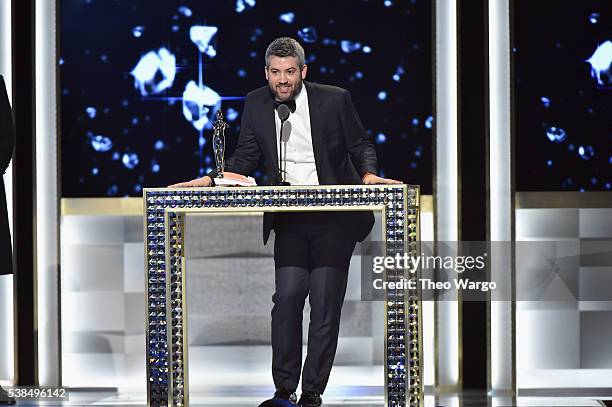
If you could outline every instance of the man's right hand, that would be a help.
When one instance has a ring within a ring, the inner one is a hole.
[[[213,179],[209,176],[204,176],[190,181],[173,184],[168,186],[170,188],[180,188],[203,187],[209,187],[213,186]]]

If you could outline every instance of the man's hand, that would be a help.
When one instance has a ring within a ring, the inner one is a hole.
[[[202,187],[209,187],[213,185],[213,179],[209,176],[203,176],[203,177],[195,179],[190,181],[178,183],[171,185],[167,186],[170,188],[179,188]]]
[[[400,181],[395,180],[386,178],[382,178],[375,175],[371,173],[366,173],[362,178],[363,183],[367,185],[380,184],[402,184],[402,182]]]

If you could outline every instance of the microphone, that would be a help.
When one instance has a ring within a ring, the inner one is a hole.
[[[291,185],[286,180],[286,174],[284,166],[283,167],[284,162],[283,158],[287,153],[283,154],[283,141],[285,144],[288,140],[289,135],[291,131],[291,124],[292,123],[288,122],[288,126],[289,126],[287,131],[284,130],[284,125],[288,118],[290,114],[290,108],[284,103],[278,105],[277,112],[281,121],[280,134],[278,166],[279,168],[279,175],[280,181],[279,185]],[[286,137],[282,136],[286,135]]]
[[[288,118],[290,114],[290,110],[288,106],[285,104],[280,104],[277,109],[278,114],[281,121],[281,122],[285,122]]]

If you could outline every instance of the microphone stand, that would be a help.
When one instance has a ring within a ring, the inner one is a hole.
[[[282,141],[284,123],[286,122],[290,115],[290,109],[286,104],[282,103],[277,107],[278,116],[281,122],[279,138],[279,146],[278,150],[279,154],[278,162],[279,174],[279,178],[277,181],[276,185],[284,186],[291,185],[286,180],[286,167],[286,162],[283,166],[283,139]]]
[[[282,139],[283,137],[283,127],[286,120],[281,120],[280,132],[279,137],[279,176],[280,180],[276,185],[283,186],[287,186],[292,185],[286,181],[286,160],[283,160],[283,157],[286,157],[286,143],[284,143]],[[283,144],[285,145],[283,150]],[[284,154],[282,153],[285,149]]]

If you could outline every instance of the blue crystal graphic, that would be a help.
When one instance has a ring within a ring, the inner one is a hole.
[[[297,32],[298,36],[306,43],[314,43],[317,41],[318,37],[317,33],[315,28],[311,26],[307,27],[305,27],[301,29]]]
[[[113,146],[111,139],[105,136],[101,135],[97,135],[92,137],[90,142],[93,149],[98,152],[106,152],[110,150]]]
[[[597,24],[599,20],[600,16],[600,13],[594,12],[589,16],[589,20],[591,24]]]
[[[590,160],[595,154],[594,148],[592,146],[588,145],[586,146],[580,146],[578,149],[578,154],[581,159],[586,160]]]
[[[214,116],[221,105],[221,98],[219,94],[207,86],[198,87],[194,81],[189,81],[183,93],[183,115],[199,132],[205,128],[210,128]]]
[[[256,42],[259,37],[263,34],[263,30],[262,29],[258,27],[253,32],[250,37],[250,41],[252,42]]]
[[[158,94],[172,86],[176,73],[176,59],[174,55],[169,52],[166,48],[160,48],[158,52],[150,51],[142,57],[131,73],[135,81],[135,86],[140,92],[142,96],[146,96],[150,94]]]
[[[160,171],[160,167],[156,160],[152,160],[151,165],[151,171],[154,173],[158,173]]]
[[[135,38],[139,38],[143,35],[145,28],[142,26],[137,26],[132,29],[132,34]]]
[[[597,80],[598,86],[603,86],[607,87],[612,86],[612,41],[606,41],[598,47],[591,57],[587,61],[591,66],[591,74],[592,78]]]
[[[567,136],[566,132],[564,129],[553,126],[550,127],[546,129],[546,135],[551,142],[553,142],[560,143],[566,140]]]
[[[157,150],[159,151],[164,149],[165,145],[163,141],[161,140],[157,140],[154,145],[155,150]]]
[[[372,50],[371,47],[370,47],[366,45],[367,46],[363,46],[362,51],[365,53],[371,53]]]
[[[430,116],[426,119],[425,123],[425,127],[428,129],[431,129],[433,126],[433,118],[434,117]]]
[[[402,66],[398,66],[392,78],[394,81],[399,82],[401,78],[405,72],[404,68]]]
[[[253,0],[237,0],[236,3],[235,9],[237,13],[241,13],[248,9],[255,7],[257,1]]]
[[[350,53],[355,52],[361,49],[361,44],[358,42],[354,42],[347,40],[342,40],[340,43],[341,48],[344,53]]]
[[[117,185],[111,185],[107,190],[107,196],[114,196],[118,193],[118,189]]]
[[[185,6],[180,6],[178,9],[179,13],[186,17],[191,17],[193,13],[192,14],[192,10],[189,7]]]
[[[295,18],[295,14],[292,12],[288,12],[280,15],[279,18],[280,21],[288,24],[292,24],[294,22]]]
[[[193,43],[197,46],[200,52],[204,53],[210,57],[215,57],[217,53],[213,45],[209,44],[218,31],[218,28],[213,26],[201,26],[195,25],[190,28],[190,38]]]
[[[387,93],[384,91],[380,91],[377,96],[378,100],[382,100],[380,101],[386,100],[387,96]]]
[[[125,167],[129,169],[134,169],[139,163],[139,159],[137,154],[135,153],[124,153],[122,157],[122,162]]]
[[[547,108],[550,106],[551,102],[549,98],[543,96],[542,98],[541,96],[541,102],[544,107]]]
[[[383,133],[379,133],[377,136],[376,140],[376,144],[381,144],[386,142],[386,135]]]
[[[238,118],[239,112],[232,108],[229,108],[227,111],[226,116],[228,121],[234,121]]]
[[[97,111],[96,108],[92,107],[87,107],[86,110],[86,112],[88,116],[90,119],[94,119],[96,116]]]

